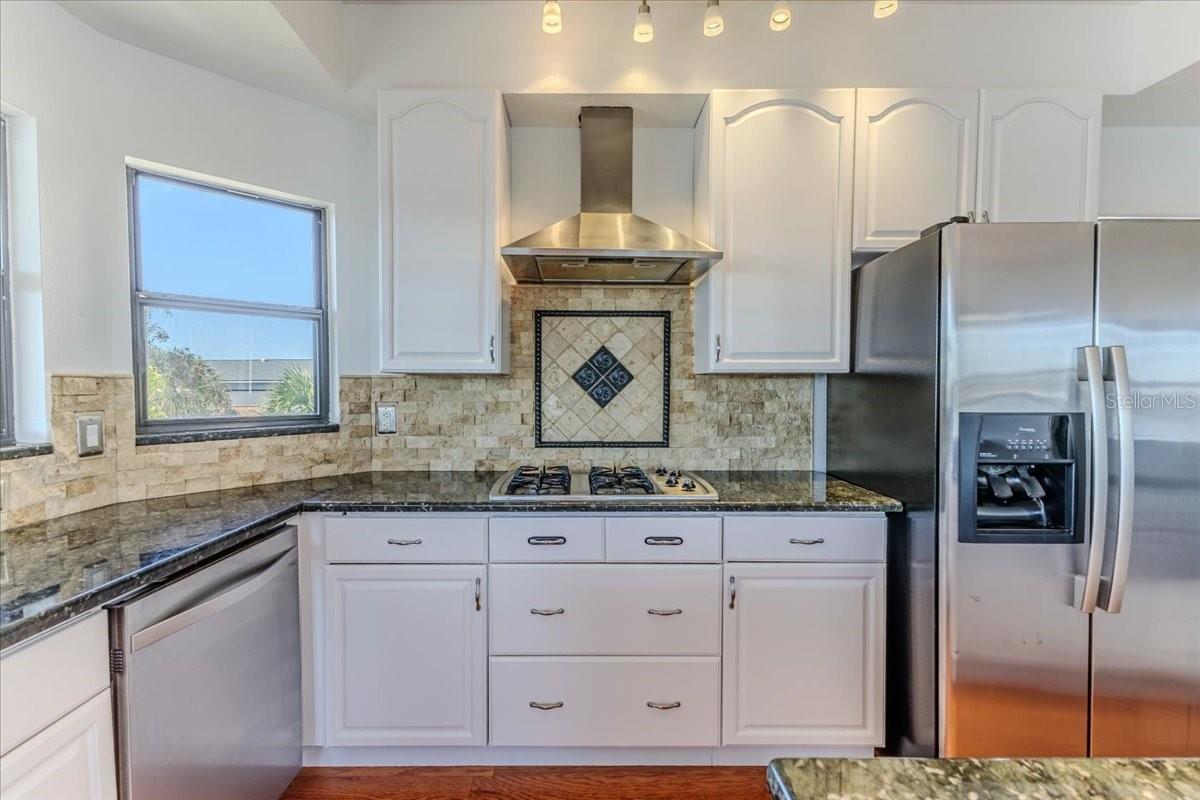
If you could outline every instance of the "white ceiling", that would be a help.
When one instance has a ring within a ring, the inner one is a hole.
[[[1128,95],[1109,95],[1104,98],[1103,119],[1105,126],[1200,126],[1200,61],[1134,94]]]
[[[354,110],[338,79],[305,42],[274,2],[259,0],[58,0],[59,5],[102,34],[196,67],[303,102],[346,114]],[[341,3],[330,3],[336,11],[341,12]]]

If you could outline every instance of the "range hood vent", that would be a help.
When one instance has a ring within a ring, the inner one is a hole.
[[[581,212],[501,248],[501,254],[519,283],[691,284],[722,258],[722,253],[681,233],[632,213],[632,151],[633,113],[630,107],[584,107],[580,112],[581,170]]]

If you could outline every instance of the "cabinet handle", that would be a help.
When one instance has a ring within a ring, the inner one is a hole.
[[[532,536],[527,539],[528,545],[565,545],[567,540],[565,536]]]
[[[730,594],[729,609],[734,609],[736,600],[736,585],[734,576],[730,576],[729,581]]]
[[[683,609],[658,609],[650,608],[647,613],[652,615],[663,616],[673,616],[683,614]]]
[[[721,358],[721,337],[718,333],[715,337],[715,361],[719,362]]]
[[[968,223],[975,223],[975,212],[972,210],[967,212]]]
[[[795,538],[790,538],[788,543],[803,545],[815,545],[822,544],[826,541],[822,538],[809,539]]]
[[[565,609],[561,608],[547,609],[531,608],[530,613],[534,615],[545,616],[561,615],[565,613]]]
[[[675,546],[682,545],[684,541],[683,537],[673,536],[649,536],[644,539],[645,545],[658,546]]]
[[[982,223],[989,223],[990,221],[989,217],[989,213],[986,209],[982,213]]]
[[[679,701],[664,703],[649,701],[645,704],[650,708],[658,710],[670,710],[680,708],[682,703]]]
[[[414,539],[396,539],[388,538],[387,543],[391,545],[403,546],[418,545],[422,544],[422,539],[418,538]]]
[[[540,710],[552,710],[562,708],[564,704],[562,701],[550,702],[545,702],[529,701],[529,707]]]
[[[477,611],[481,611],[481,578],[477,577],[475,579],[475,608]]]
[[[489,355],[491,363],[495,363],[495,335],[490,336],[489,351]]]

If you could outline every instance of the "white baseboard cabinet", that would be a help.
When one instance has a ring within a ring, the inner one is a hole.
[[[318,664],[305,664],[310,674],[305,764],[761,763],[780,754],[869,756],[883,741],[886,522],[882,514],[597,515],[585,514],[309,515],[315,569],[303,597]],[[413,563],[425,545],[428,553],[449,553],[461,563]]]

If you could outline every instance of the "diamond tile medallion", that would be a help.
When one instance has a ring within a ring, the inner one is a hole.
[[[669,439],[669,363],[670,311],[565,311],[535,310],[535,442],[536,446],[612,447],[617,446],[666,447]]]

